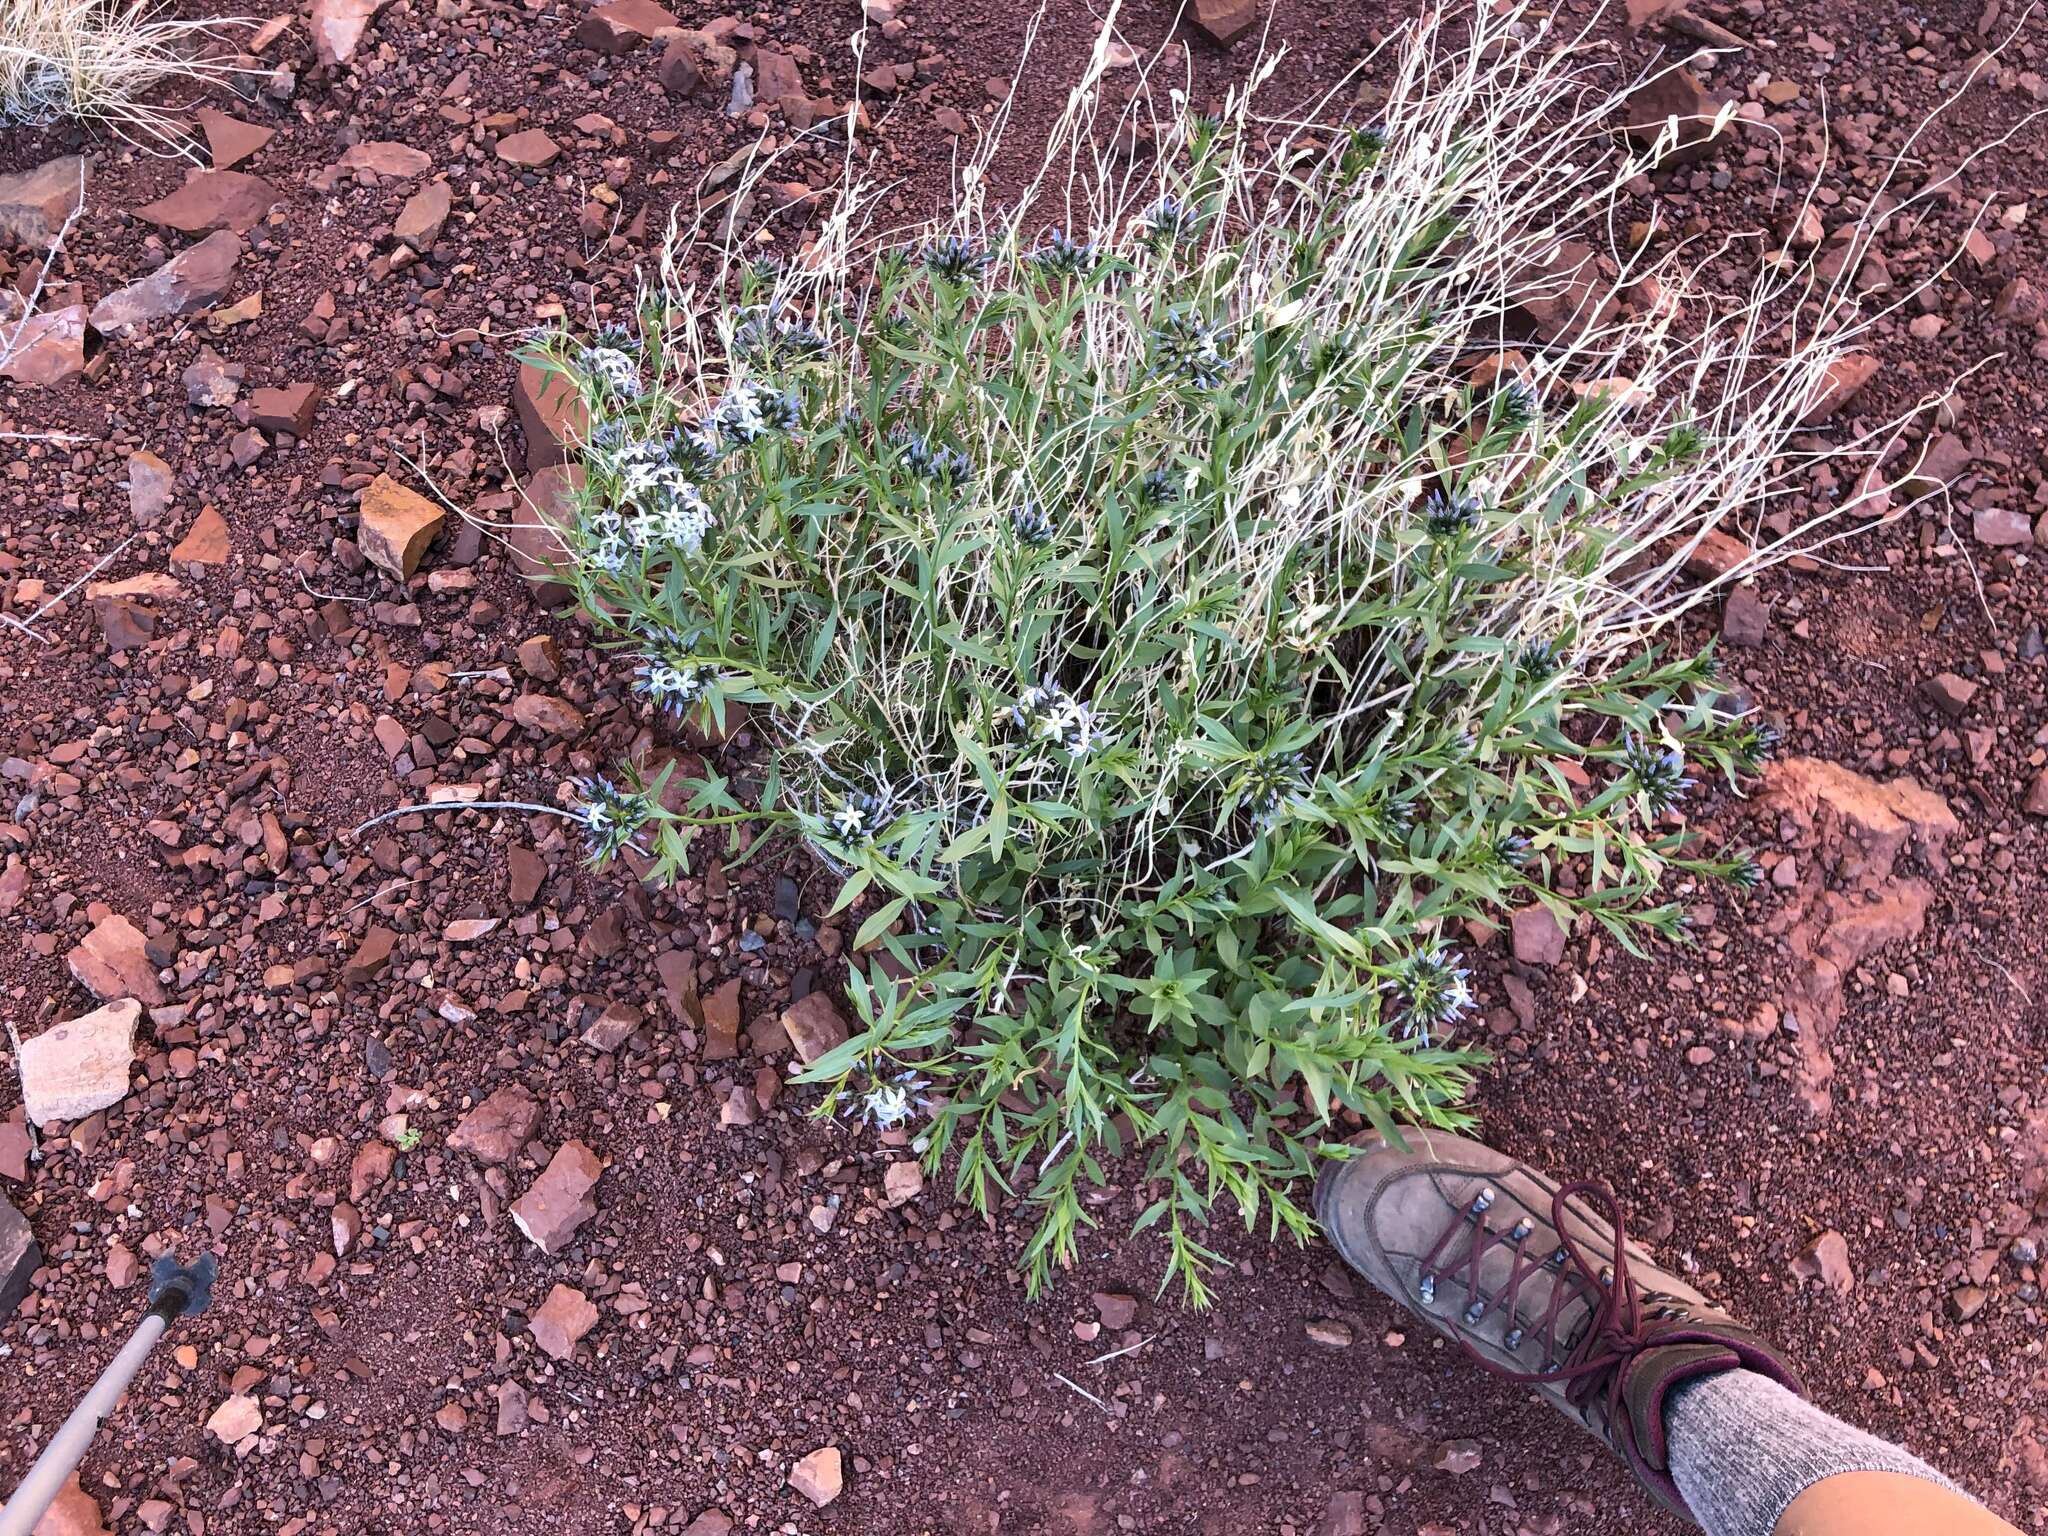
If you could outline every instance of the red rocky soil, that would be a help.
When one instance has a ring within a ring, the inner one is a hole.
[[[855,87],[850,0],[733,16],[685,10],[680,44],[657,6],[346,0],[262,30],[264,77],[206,121],[214,177],[61,131],[0,140],[0,175],[91,151],[85,206],[45,293],[44,383],[0,383],[0,432],[78,434],[70,443],[0,438],[0,698],[5,1012],[25,1039],[126,992],[143,1000],[125,1098],[74,1123],[0,1123],[0,1179],[46,1257],[0,1343],[0,1476],[18,1473],[138,1314],[151,1255],[214,1248],[223,1268],[215,1310],[177,1331],[100,1437],[64,1530],[302,1533],[403,1531],[1593,1533],[1670,1529],[1595,1448],[1521,1392],[1483,1379],[1312,1250],[1217,1234],[1240,1264],[1207,1316],[1149,1299],[1160,1255],[1119,1235],[1142,1196],[1117,1187],[1083,1267],[1039,1306],[1023,1300],[1010,1219],[985,1230],[868,1133],[808,1119],[776,1020],[792,996],[831,983],[841,935],[810,920],[831,894],[794,858],[653,892],[585,871],[559,820],[474,814],[348,829],[438,785],[552,801],[562,779],[654,741],[620,666],[535,602],[498,542],[421,495],[503,523],[525,468],[551,457],[514,411],[513,337],[538,320],[619,310],[675,203],[762,129],[794,145],[776,228],[794,239],[839,160],[824,126]],[[1837,266],[1913,127],[1954,90],[1963,98],[1905,154],[1903,187],[1938,195],[1882,230],[1854,280],[1875,297],[1927,288],[1886,325],[1871,381],[1820,433],[1884,419],[1989,358],[1896,449],[1939,494],[1726,605],[1729,675],[1785,724],[1792,762],[1752,798],[1698,797],[1709,834],[1752,841],[1770,872],[1757,892],[1689,891],[1702,943],[1642,960],[1526,922],[1478,952],[1496,1060],[1478,1099],[1495,1141],[1561,1171],[1610,1178],[1661,1250],[1789,1347],[1825,1405],[1917,1448],[2026,1527],[2048,1507],[2039,1254],[2048,1210],[2048,776],[2047,543],[2048,209],[2048,30],[2000,0],[1775,10],[1712,1],[1619,37],[1633,58],[1738,35],[1701,84],[1746,103],[1737,132],[1641,189],[1672,236],[1760,229]],[[870,148],[908,215],[932,204],[963,134],[1016,92],[1011,178],[1060,102],[1098,23],[1071,0],[1053,0],[1030,70],[1015,78],[1023,8],[869,3]],[[1302,0],[1271,18],[1292,52],[1269,90],[1281,109],[1357,61],[1377,34],[1352,8]],[[0,277],[30,283],[65,194],[51,183],[0,228]],[[1199,102],[1247,60],[1187,30]],[[1171,36],[1170,8],[1145,0],[1123,22],[1141,48]],[[733,66],[746,64],[760,104],[726,116]],[[1810,185],[1819,229],[1781,229]],[[124,1071],[115,1037],[88,1069]]]

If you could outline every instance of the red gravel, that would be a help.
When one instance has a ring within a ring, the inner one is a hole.
[[[0,642],[7,820],[0,984],[24,1035],[91,1006],[63,959],[105,909],[143,927],[170,976],[125,1104],[52,1137],[7,1194],[33,1222],[48,1268],[0,1342],[0,1476],[19,1471],[139,1312],[124,1255],[214,1246],[223,1264],[216,1309],[179,1330],[101,1437],[84,1479],[115,1530],[222,1532],[723,1530],[813,1531],[1344,1533],[1342,1491],[1364,1494],[1362,1530],[1611,1534],[1668,1528],[1587,1440],[1354,1289],[1327,1257],[1218,1232],[1240,1267],[1206,1317],[1149,1299],[1160,1255],[1120,1237],[1143,1192],[1115,1188],[1084,1267],[1041,1306],[1023,1302],[1010,1217],[986,1229],[935,1189],[885,1208],[887,1149],[783,1094],[745,1128],[719,1122],[764,1058],[704,1061],[699,1028],[656,978],[656,955],[687,952],[704,994],[737,978],[747,1027],[832,970],[837,944],[772,915],[784,873],[814,914],[829,894],[793,861],[650,893],[583,870],[555,820],[464,816],[346,836],[355,821],[447,782],[530,799],[648,739],[621,675],[534,603],[496,545],[451,526],[408,591],[355,552],[355,493],[380,472],[499,517],[523,449],[508,413],[511,337],[556,309],[596,318],[626,300],[669,204],[755,131],[655,84],[656,48],[606,58],[573,41],[579,10],[406,0],[377,17],[352,65],[318,70],[301,23],[269,53],[300,71],[288,96],[236,108],[277,134],[238,167],[278,189],[224,305],[262,291],[260,315],[216,330],[202,313],[107,347],[96,378],[51,390],[0,385],[0,430],[80,433],[82,444],[4,443],[0,543],[6,612],[24,618],[111,553],[97,580],[168,570],[181,582],[147,646],[111,656],[88,603],[73,598]],[[2008,316],[2015,282],[2047,292],[2048,138],[2037,123],[1981,159],[1969,153],[2041,101],[2048,33],[2038,16],[1908,158],[1909,187],[1956,175],[1932,210],[1879,244],[1894,296],[1931,277],[1977,219],[1983,239],[1886,329],[1882,372],[1851,412],[1875,421],[1997,352],[1912,439],[1948,430],[1970,448],[1949,496],[1837,547],[1838,566],[1773,573],[1765,644],[1726,652],[1731,678],[1784,720],[1791,750],[1932,788],[1960,821],[1934,888],[1924,930],[1865,957],[1845,977],[1830,1115],[1801,1103],[1794,1041],[1730,1032],[1794,980],[1784,890],[1696,893],[1702,945],[1637,962],[1578,935],[1551,969],[1485,952],[1494,1065],[1479,1097],[1493,1139],[1558,1171],[1610,1178],[1662,1247],[1795,1353],[1824,1404],[1919,1449],[2024,1525],[2048,1504],[2037,1269],[2009,1256],[2048,1214],[2048,980],[2043,818],[2021,808],[2048,755],[2047,593],[2036,551],[1976,543],[1974,513],[2048,511],[2048,328]],[[1779,18],[1756,1],[1708,13],[1755,42],[1712,77],[1747,96],[1766,73],[1800,90],[1771,112],[1830,229],[1856,219],[1873,173],[2011,21],[1991,6],[1825,7]],[[908,215],[938,197],[955,145],[940,113],[981,118],[1013,71],[1026,13],[973,0],[907,21],[868,61],[916,63],[911,89],[876,109],[874,144]],[[177,167],[106,145],[52,301],[91,303],[152,265],[154,230],[126,214],[176,186]],[[234,411],[188,408],[181,376],[207,346],[244,373],[243,389],[320,384],[311,433],[236,467]],[[1719,232],[1778,221],[1762,139],[1659,178],[1665,226]],[[424,261],[393,270],[389,226],[424,177],[312,179],[358,142],[410,143],[454,189],[452,217]],[[569,1140],[604,1158],[596,1215],[550,1260],[519,1234],[506,1209]],[[1342,6],[1282,4],[1276,107],[1349,68],[1378,34]],[[853,5],[785,6],[750,23],[813,93],[845,99]],[[1063,0],[1047,13],[1001,173],[1019,177],[1097,25]],[[534,1143],[502,1169],[445,1146],[465,1110],[511,1082],[543,1101]],[[567,1361],[540,1350],[527,1321],[562,1284],[599,1311]],[[829,1444],[844,1453],[845,1493],[820,1512],[784,1485],[797,1460]],[[586,993],[640,1007],[640,1029],[611,1055],[579,1041]],[[169,510],[139,527],[123,480],[141,448],[177,475]],[[1697,806],[1708,826],[1776,852],[1776,817],[1716,793]],[[207,505],[227,521],[227,561],[174,567],[168,553]],[[1843,1295],[1794,1265],[1824,1231],[1844,1239],[1854,1282]],[[565,737],[514,724],[513,698],[562,698],[586,721]],[[233,1448],[202,1428],[233,1393],[255,1398],[263,1428]],[[538,127],[563,149],[544,171],[509,166],[489,145]],[[0,171],[30,167],[77,145],[17,130],[0,143]],[[1982,685],[1955,720],[1920,691],[1942,671]],[[548,869],[530,904],[509,896],[513,852],[536,849]],[[539,633],[559,642],[562,679],[529,675],[517,647]],[[1198,100],[1245,62],[1195,42]],[[1123,21],[1140,46],[1168,36],[1168,8],[1141,3]],[[376,929],[394,941],[374,975],[346,969]],[[1432,1468],[1449,1440],[1477,1442],[1477,1471]],[[1839,141],[1824,170],[1809,143],[1824,100]],[[794,159],[806,179],[837,174],[821,141]],[[1343,1349],[1306,1336],[1322,1320],[1349,1327]],[[1630,46],[1691,45],[1654,27]]]

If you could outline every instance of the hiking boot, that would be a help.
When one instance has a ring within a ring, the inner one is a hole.
[[[1664,1508],[1691,1518],[1669,1473],[1662,1416],[1669,1392],[1687,1379],[1734,1367],[1758,1372],[1803,1395],[1803,1389],[1774,1346],[1714,1308],[1683,1279],[1657,1267],[1647,1251],[1628,1240],[1620,1204],[1606,1185],[1584,1182],[1565,1186],[1477,1142],[1442,1131],[1407,1130],[1407,1151],[1374,1137],[1350,1160],[1330,1165],[1316,1183],[1315,1212],[1334,1248],[1349,1265],[1496,1376],[1527,1384],[1608,1444]]]

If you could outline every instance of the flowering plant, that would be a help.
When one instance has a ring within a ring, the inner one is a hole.
[[[1383,124],[1338,132],[1256,124],[1242,95],[1226,120],[1165,120],[1144,178],[1085,160],[1092,75],[1047,164],[1075,156],[1066,202],[1064,228],[986,208],[973,175],[951,220],[907,243],[871,232],[874,197],[856,186],[796,265],[727,258],[701,285],[670,271],[629,336],[547,338],[534,357],[572,379],[592,417],[569,575],[593,624],[634,655],[634,685],[661,711],[698,719],[745,706],[761,745],[746,792],[713,771],[662,792],[589,786],[593,851],[639,847],[666,877],[708,831],[746,817],[799,835],[842,880],[830,912],[855,919],[847,991],[860,1030],[806,1074],[874,1122],[930,1115],[920,1145],[980,1210],[1019,1200],[1036,1221],[1023,1261],[1033,1289],[1068,1262],[1121,1153],[1141,1152],[1139,1226],[1162,1234],[1166,1267],[1198,1302],[1220,1257],[1205,1229],[1215,1204],[1304,1236],[1300,1184],[1355,1126],[1458,1125],[1472,1068],[1470,925],[1536,903],[1630,945],[1682,930],[1662,885],[1751,871],[1742,855],[1700,846],[1676,815],[1696,768],[1753,772],[1769,740],[1724,704],[1709,657],[1662,651],[1651,636],[1701,597],[1679,566],[1730,507],[1762,508],[1825,348],[1779,364],[1737,414],[1718,393],[1748,341],[1673,335],[1661,313],[1597,293],[1592,324],[1531,359],[1500,344],[1517,306],[1511,279],[1553,250],[1585,200],[1641,171],[1588,106],[1563,141],[1552,108],[1578,103],[1567,57],[1509,29],[1422,90],[1414,58]],[[1636,389],[1574,390],[1630,365]],[[1593,167],[1559,182],[1566,145]]]

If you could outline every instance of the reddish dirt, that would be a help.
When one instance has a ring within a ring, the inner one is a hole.
[[[373,474],[423,465],[458,506],[500,510],[523,449],[508,403],[511,338],[555,307],[594,319],[626,300],[651,247],[588,197],[602,183],[651,221],[756,129],[659,89],[653,49],[605,59],[574,43],[575,10],[410,0],[380,14],[350,66],[317,70],[301,24],[270,50],[299,71],[290,91],[237,109],[279,132],[243,166],[280,190],[225,303],[262,291],[261,316],[215,333],[201,314],[109,346],[97,378],[51,391],[0,385],[0,431],[80,433],[69,446],[0,440],[4,611],[23,618],[113,552],[101,578],[162,569],[204,504],[228,521],[229,561],[188,568],[151,644],[112,657],[86,603],[69,600],[0,642],[9,867],[27,871],[0,957],[7,1015],[27,1035],[90,1005],[63,962],[102,906],[145,926],[173,978],[124,1105],[51,1137],[8,1196],[27,1213],[48,1257],[33,1298],[0,1334],[0,1477],[17,1473],[140,1310],[110,1252],[218,1251],[221,1300],[152,1364],[89,1458],[85,1483],[120,1532],[569,1531],[736,1526],[780,1532],[1345,1532],[1332,1495],[1365,1494],[1364,1531],[1609,1534],[1670,1528],[1592,1444],[1522,1393],[1486,1380],[1312,1251],[1217,1233],[1239,1264],[1207,1316],[1148,1300],[1160,1255],[1121,1236],[1142,1192],[1115,1188],[1081,1270],[1031,1306],[1012,1267],[1017,1222],[981,1226],[935,1191],[885,1209],[881,1174],[897,1154],[785,1093],[749,1127],[721,1127],[719,1108],[763,1061],[713,1062],[654,974],[657,953],[691,954],[704,992],[736,976],[750,1025],[833,963],[776,910],[775,863],[653,894],[584,870],[553,820],[465,816],[347,836],[355,821],[446,781],[537,799],[648,737],[623,675],[535,604],[495,544],[450,530],[425,562],[474,586],[403,591],[354,551],[354,496]],[[1854,410],[1874,422],[1996,353],[1912,439],[1951,430],[1973,449],[1948,495],[1762,583],[1772,622],[1763,645],[1727,651],[1730,677],[1785,723],[1789,750],[1927,786],[1960,822],[1941,860],[1901,859],[1933,892],[1924,926],[1854,963],[1844,979],[1828,1116],[1802,1102],[1796,1041],[1731,1030],[1793,984],[1796,934],[1773,931],[1814,860],[1752,894],[1694,891],[1701,945],[1637,960],[1578,936],[1555,968],[1482,951],[1493,1065],[1478,1098],[1492,1140],[1560,1172],[1610,1178],[1661,1247],[1802,1360],[1823,1404],[1920,1450],[2024,1527],[2046,1529],[2039,1273],[2011,1249],[2041,1239],[2048,1169],[2048,824],[2022,806],[2048,755],[2048,591],[2035,550],[1977,543],[1975,511],[2048,512],[2048,329],[2000,313],[2016,279],[2048,292],[2048,130],[1966,161],[2041,99],[2048,31],[2037,16],[1908,159],[1907,186],[1956,172],[1953,190],[1879,247],[1898,292],[1932,277],[1983,209],[1984,238],[1885,331],[1882,371]],[[1795,185],[1824,100],[1840,142],[1818,179],[1828,228],[1858,219],[1873,170],[2011,21],[1976,2],[1768,17],[1756,1],[1713,14],[1755,43],[1712,77],[1747,96],[1785,79]],[[936,114],[982,117],[1018,54],[1026,13],[972,1],[923,15],[871,58],[923,63],[870,139],[911,214],[939,197],[955,146]],[[177,184],[178,168],[106,144],[53,299],[94,299],[158,260],[136,208]],[[259,387],[315,380],[328,393],[309,436],[235,467],[233,411],[189,409],[180,375],[207,344]],[[355,141],[409,142],[456,188],[454,216],[424,262],[392,271],[389,225],[418,178],[308,180]],[[1722,230],[1772,225],[1773,165],[1756,142],[1658,179],[1668,224]],[[549,1260],[503,1214],[557,1146],[574,1138],[606,1158],[596,1218]],[[1282,108],[1352,65],[1378,34],[1337,5],[1286,3],[1272,25],[1292,53],[1270,89]],[[1048,11],[1000,172],[1019,177],[1097,25],[1065,0]],[[756,40],[794,56],[807,90],[845,98],[855,9],[834,0],[752,17]],[[501,1173],[444,1146],[466,1108],[512,1081],[545,1101],[532,1150]],[[584,1291],[600,1318],[566,1362],[542,1354],[527,1321],[558,1282]],[[1780,862],[1787,829],[1765,805],[1710,792],[1694,813]],[[583,993],[636,1003],[646,1021],[613,1056],[580,1043],[568,1015]],[[538,173],[501,163],[481,121],[506,111],[555,135],[564,156]],[[784,1484],[796,1460],[828,1444],[845,1453],[845,1494],[815,1512]],[[138,448],[177,472],[170,509],[138,527],[123,481]],[[513,696],[565,696],[588,718],[573,740],[513,725]],[[232,1391],[258,1400],[262,1432],[232,1449],[202,1428]],[[387,1182],[349,1198],[356,1148],[411,1139]],[[1823,1232],[1843,1238],[1852,1275],[1839,1291],[1798,1262]],[[343,968],[374,925],[398,936],[389,964],[353,986]],[[0,171],[39,164],[77,141],[12,131]],[[527,676],[515,648],[544,632],[562,647],[562,681]],[[549,866],[533,901],[512,902],[508,864],[525,847]],[[1942,671],[1981,685],[1957,719],[1921,691]],[[1245,63],[1196,41],[1197,98]],[[1147,2],[1124,18],[1141,46],[1168,37],[1171,12]],[[1129,1327],[1101,1327],[1096,1292],[1141,1297]],[[360,1210],[362,1235],[332,1264],[336,1203]],[[1436,1471],[1440,1443],[1475,1441],[1477,1471]],[[524,1430],[498,1434],[501,1390],[528,1394]],[[796,157],[801,176],[837,174],[822,141]],[[503,920],[474,942],[441,937],[464,917]],[[1349,1325],[1348,1349],[1309,1341],[1316,1319]],[[327,292],[342,325],[302,326]],[[1690,46],[1654,28],[1628,47]]]

